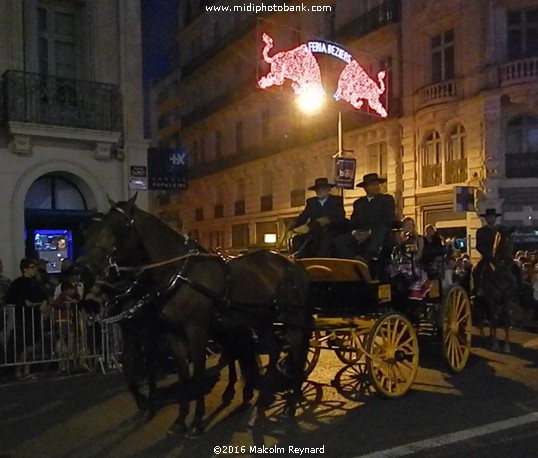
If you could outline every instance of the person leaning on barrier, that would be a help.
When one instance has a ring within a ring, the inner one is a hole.
[[[74,341],[75,335],[73,325],[73,308],[76,303],[76,285],[70,281],[65,281],[60,284],[61,291],[60,295],[53,301],[55,331],[57,340],[55,346],[57,354],[61,359],[59,367],[59,373],[68,371],[68,360],[73,358]]]
[[[384,245],[390,243],[392,226],[395,219],[395,201],[392,195],[381,193],[380,184],[387,182],[385,178],[379,177],[377,173],[364,174],[363,181],[356,185],[365,189],[366,195],[356,200],[353,205],[353,211],[350,221],[350,230],[346,233],[338,236],[335,240],[336,253],[338,257],[346,259],[360,258],[366,261],[376,261]]]
[[[6,294],[5,299],[6,304],[15,304],[15,342],[17,350],[20,354],[15,356],[27,361],[30,357],[32,348],[38,345],[41,340],[41,313],[46,314],[49,312],[47,297],[35,278],[37,271],[37,266],[35,260],[24,258],[20,263],[21,277],[16,278],[10,285]],[[22,380],[30,378],[30,366],[26,365],[23,367],[17,366],[15,374],[17,378]]]
[[[292,229],[308,223],[309,229],[308,233],[295,236],[293,239],[293,251],[297,254],[296,258],[315,257],[329,257],[332,255],[333,239],[344,230],[346,223],[344,206],[342,197],[331,195],[329,190],[336,185],[329,183],[328,178],[317,178],[314,185],[307,188],[316,192],[316,197],[308,198],[304,209],[290,229]]]

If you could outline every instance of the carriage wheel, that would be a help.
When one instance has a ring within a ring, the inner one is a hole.
[[[354,329],[350,329],[349,331],[341,331],[335,332],[335,336],[338,342],[339,348],[334,350],[336,355],[344,364],[355,364],[360,361],[363,355],[361,349],[365,348],[367,341],[367,335],[359,333]]]
[[[409,320],[402,314],[390,312],[377,320],[370,332],[367,351],[371,357],[367,357],[367,364],[371,382],[379,393],[389,398],[396,398],[405,394],[414,382],[418,370],[419,354],[418,340],[414,329]]]
[[[319,359],[320,354],[321,350],[320,345],[321,334],[319,330],[315,330],[311,339],[310,344],[308,349],[307,360],[304,373],[305,377],[309,376],[316,366]]]
[[[469,357],[471,345],[471,332],[472,320],[470,302],[467,294],[461,286],[455,286],[449,290],[444,302],[442,322],[443,354],[451,370],[457,373],[464,369]]]

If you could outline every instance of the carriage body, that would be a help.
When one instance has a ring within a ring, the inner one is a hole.
[[[456,372],[462,370],[469,356],[470,344],[470,311],[469,300],[464,290],[458,286],[443,288],[441,278],[431,278],[432,287],[427,297],[420,301],[408,299],[400,283],[395,278],[388,282],[382,282],[372,279],[367,265],[362,261],[325,258],[308,258],[296,261],[306,269],[310,281],[308,298],[314,309],[314,332],[311,342],[307,372],[312,372],[322,349],[334,350],[339,359],[345,364],[364,366],[372,384],[378,392],[387,397],[399,397],[406,393],[412,384],[418,371],[419,347],[419,337],[432,337],[440,344],[449,367]]]

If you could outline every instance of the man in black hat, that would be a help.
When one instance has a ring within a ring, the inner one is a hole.
[[[298,235],[293,238],[293,250],[296,254],[296,258],[315,257],[330,257],[332,253],[333,243],[334,237],[342,232],[346,222],[342,197],[330,195],[330,189],[336,185],[329,183],[328,178],[317,178],[314,185],[307,188],[316,192],[316,197],[309,198],[303,211],[297,218],[292,228],[308,223],[309,227],[309,233]]]
[[[501,214],[497,212],[495,208],[487,208],[485,213],[479,215],[486,220],[486,225],[478,229],[476,233],[476,249],[481,255],[481,259],[473,269],[472,275],[473,281],[473,295],[477,294],[480,285],[482,273],[484,266],[493,261],[494,253],[493,254],[495,239],[498,233],[498,226],[495,225],[497,218],[501,216]]]
[[[337,237],[335,241],[336,252],[338,257],[348,259],[361,258],[367,261],[377,260],[384,245],[390,241],[392,225],[395,219],[395,201],[391,195],[381,193],[381,184],[388,181],[384,178],[379,177],[377,173],[364,174],[363,181],[356,185],[365,189],[366,195],[356,200],[353,205],[353,211],[350,222],[350,231]]]

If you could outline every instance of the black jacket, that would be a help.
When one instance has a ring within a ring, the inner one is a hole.
[[[302,225],[309,221],[313,222],[319,218],[324,217],[328,218],[331,226],[339,225],[345,222],[345,212],[342,198],[338,196],[329,195],[324,205],[321,205],[318,197],[314,197],[307,199],[305,207],[303,211],[297,218],[295,223],[295,227]]]
[[[356,200],[353,205],[353,211],[350,222],[350,228],[352,231],[358,229],[367,229],[371,231],[369,242],[370,249],[376,256],[384,245],[390,241],[390,237],[392,225],[395,218],[395,200],[391,195],[385,194],[377,194],[370,201],[366,195]]]
[[[370,229],[372,233],[376,232],[389,233],[392,227],[392,224],[395,219],[395,202],[393,196],[386,194],[378,194],[370,200],[364,196],[356,200],[353,205],[353,212],[351,216],[350,226],[351,230],[360,229]]]
[[[476,247],[477,251],[481,254],[483,258],[489,259],[493,259],[493,249],[496,235],[498,231],[496,227],[492,228],[491,226],[487,225],[477,230],[476,235]]]

